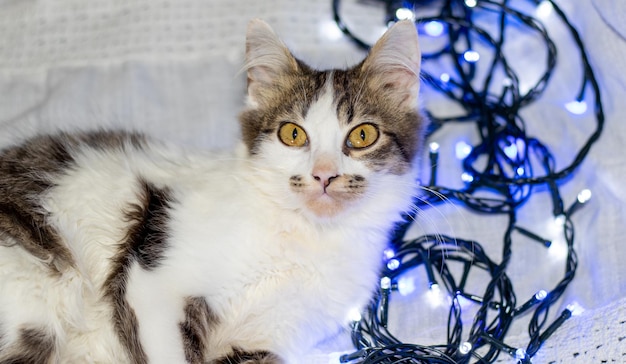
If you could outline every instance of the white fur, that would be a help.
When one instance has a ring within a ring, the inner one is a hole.
[[[171,235],[165,261],[156,270],[146,271],[135,265],[130,272],[127,297],[139,320],[141,341],[152,363],[184,363],[178,323],[182,321],[183,297],[205,296],[210,306],[219,315],[221,324],[210,340],[215,356],[221,356],[231,346],[272,351],[296,363],[298,356],[323,338],[336,332],[347,319],[350,309],[364,305],[370,297],[375,283],[388,228],[408,206],[412,192],[413,174],[402,176],[372,173],[361,163],[342,154],[340,150],[346,130],[342,130],[329,108],[329,92],[314,104],[302,124],[311,134],[311,151],[290,148],[277,141],[264,143],[258,157],[250,159],[227,156],[190,155],[157,146],[150,151],[133,153],[85,151],[76,156],[78,166],[58,181],[58,186],[49,191],[45,206],[50,213],[50,222],[62,235],[78,263],[78,269],[67,272],[61,277],[51,277],[46,269],[20,249],[1,247],[0,319],[13,334],[22,323],[36,323],[48,328],[57,335],[61,348],[57,362],[122,362],[126,360],[110,321],[111,309],[101,296],[101,289],[127,227],[122,219],[123,209],[136,199],[136,180],[139,175],[156,185],[172,187],[175,200],[169,230]],[[360,173],[372,183],[364,197],[335,218],[317,218],[307,211],[299,196],[289,189],[288,178],[296,173],[308,176],[313,165],[320,156],[335,158],[340,173]],[[30,296],[26,302],[17,299]]]
[[[138,318],[141,343],[152,363],[184,363],[179,324],[183,318],[183,299],[190,296],[204,296],[221,323],[211,334],[210,345],[212,358],[226,354],[234,346],[249,350],[269,350],[293,363],[316,343],[337,332],[348,320],[350,311],[367,303],[375,287],[388,232],[401,213],[408,209],[415,190],[415,170],[402,175],[372,171],[362,162],[341,153],[349,129],[338,122],[332,104],[332,90],[327,89],[309,109],[306,118],[296,121],[308,132],[310,147],[290,149],[275,138],[263,142],[255,156],[191,154],[160,145],[133,152],[84,150],[74,155],[77,165],[60,178],[46,196],[44,207],[50,215],[49,222],[60,233],[78,266],[58,276],[51,276],[44,265],[19,248],[0,246],[0,320],[4,334],[1,345],[14,341],[21,324],[45,327],[55,334],[59,348],[56,363],[122,363],[128,361],[111,321],[111,308],[102,295],[102,287],[128,228],[123,216],[130,203],[137,202],[137,180],[141,177],[157,186],[171,188],[174,200],[168,224],[169,246],[160,265],[149,272],[135,263],[129,271],[127,298]],[[365,177],[369,186],[359,199],[346,204],[344,209],[334,216],[319,216],[309,210],[301,195],[289,187],[289,177],[300,174],[308,186],[316,185],[311,172],[320,160],[330,161],[338,174],[357,174]]]

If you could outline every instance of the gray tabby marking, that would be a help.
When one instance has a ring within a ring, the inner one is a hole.
[[[277,87],[265,89],[263,101],[259,108],[245,110],[240,115],[243,139],[251,154],[255,154],[259,143],[269,134],[274,134],[283,121],[297,120],[306,116],[309,107],[318,97],[326,84],[330,71],[316,71],[300,61],[294,59],[298,67],[285,74],[277,75],[276,83]]]
[[[54,348],[55,350],[54,338],[41,328],[22,328],[19,333],[19,338],[15,344],[0,357],[0,363],[5,364],[38,364],[51,363],[54,356]]]
[[[114,148],[123,148],[129,144],[137,148],[143,143],[143,137],[137,134],[130,134],[119,132],[101,132],[74,134],[60,133],[56,135],[45,135],[34,138],[22,145],[4,149],[0,155],[0,195],[4,197],[0,203],[0,234],[15,244],[19,244],[30,253],[47,264],[53,272],[59,273],[67,268],[75,265],[72,255],[60,240],[56,231],[46,223],[42,207],[37,203],[45,192],[53,186],[52,180],[54,176],[61,174],[75,163],[71,150],[87,145],[97,149]]]
[[[188,362],[194,364],[198,363],[201,364],[206,362],[206,352],[210,330],[219,323],[219,319],[209,306],[203,297],[187,297],[184,310],[185,318],[179,325],[183,339],[183,343],[185,352],[185,357]]]
[[[237,348],[234,348],[232,353],[226,356],[216,360],[210,364],[232,364],[236,363],[241,364],[284,364],[284,361],[275,355],[270,352],[266,351],[259,351],[247,352]]]
[[[140,181],[139,203],[132,205],[127,214],[127,219],[132,224],[127,234],[127,239],[114,259],[112,272],[105,283],[106,293],[113,306],[114,323],[123,344],[127,349],[132,362],[138,364],[147,363],[147,358],[139,340],[137,316],[126,300],[126,287],[128,272],[132,264],[136,262],[145,270],[151,270],[157,267],[167,246],[167,235],[166,231],[169,205],[171,201],[170,192],[166,189],[160,189],[144,181]]]

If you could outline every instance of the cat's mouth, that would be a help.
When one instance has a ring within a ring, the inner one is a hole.
[[[345,209],[345,202],[332,196],[332,194],[327,191],[321,191],[321,193],[317,193],[316,196],[309,196],[306,201],[307,208],[317,216],[322,217],[331,217],[335,216]]]
[[[358,198],[358,195],[344,191],[340,188],[332,188],[335,186],[328,186],[325,188],[320,188],[313,191],[309,192],[306,198],[306,202],[307,208],[317,216],[320,217],[327,218],[336,216],[347,209],[354,200]]]
[[[290,187],[301,199],[304,204],[304,209],[316,216],[320,218],[331,218],[336,216],[348,209],[358,200],[364,195],[367,189],[366,179],[359,175],[348,175],[344,174],[325,179],[323,184],[319,178],[306,179],[308,178],[298,175],[290,177]]]

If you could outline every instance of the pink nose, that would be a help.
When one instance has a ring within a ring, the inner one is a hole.
[[[317,162],[314,166],[312,171],[312,175],[315,180],[319,182],[324,189],[331,183],[334,178],[338,177],[338,173],[336,165],[332,161],[328,159],[322,159]]]
[[[314,171],[313,177],[316,181],[320,182],[320,183],[324,189],[331,183],[333,179],[337,178],[339,176],[335,173],[330,172],[322,173],[321,172],[315,173]]]

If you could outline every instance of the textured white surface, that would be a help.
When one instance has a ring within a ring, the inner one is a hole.
[[[341,66],[355,62],[363,55],[333,28],[329,1],[133,0],[61,1],[7,0],[0,3],[0,144],[16,137],[56,128],[89,128],[112,125],[143,130],[156,136],[197,147],[230,148],[239,133],[235,116],[243,103],[245,77],[238,73],[243,59],[245,27],[249,19],[257,17],[267,20],[297,55],[315,65]],[[625,2],[616,0],[584,0],[561,3],[582,35],[602,89],[607,120],[604,134],[578,172],[561,186],[567,205],[583,187],[593,190],[592,202],[574,216],[577,249],[580,262],[578,273],[555,314],[574,299],[587,308],[584,314],[568,321],[537,354],[534,363],[605,363],[626,362],[626,249],[622,243],[626,232],[626,158],[622,153],[626,140],[625,106],[626,84]],[[529,134],[540,137],[555,153],[559,167],[567,165],[594,125],[590,113],[574,118],[561,107],[577,95],[579,83],[576,53],[567,48],[568,37],[557,29],[555,39],[560,46],[557,70],[543,99],[523,111]],[[473,215],[452,206],[442,206],[418,223],[410,234],[434,231],[480,241],[496,257],[505,220]],[[421,291],[394,302],[391,324],[405,340],[422,344],[441,343],[445,340],[446,308],[429,309]],[[521,301],[540,288],[550,289],[562,273],[562,265],[522,238],[514,243],[515,262],[509,271]],[[473,140],[473,130],[461,127],[443,129],[433,136],[441,145],[440,180],[452,186],[457,182],[458,164],[452,156],[454,143],[460,139]],[[356,5],[350,0],[345,7],[351,25],[371,40],[381,33],[382,11],[374,6]],[[541,192],[520,210],[519,221],[541,234],[549,234],[550,200]],[[327,364],[329,352],[351,349],[346,334],[321,345],[317,353],[302,362]],[[510,52],[517,55],[526,75],[540,73],[533,49],[511,46]],[[422,102],[435,113],[447,110],[450,106],[425,88]],[[511,345],[526,346],[527,336],[523,321],[513,326],[508,339]],[[513,362],[509,357],[501,356],[502,362]]]

